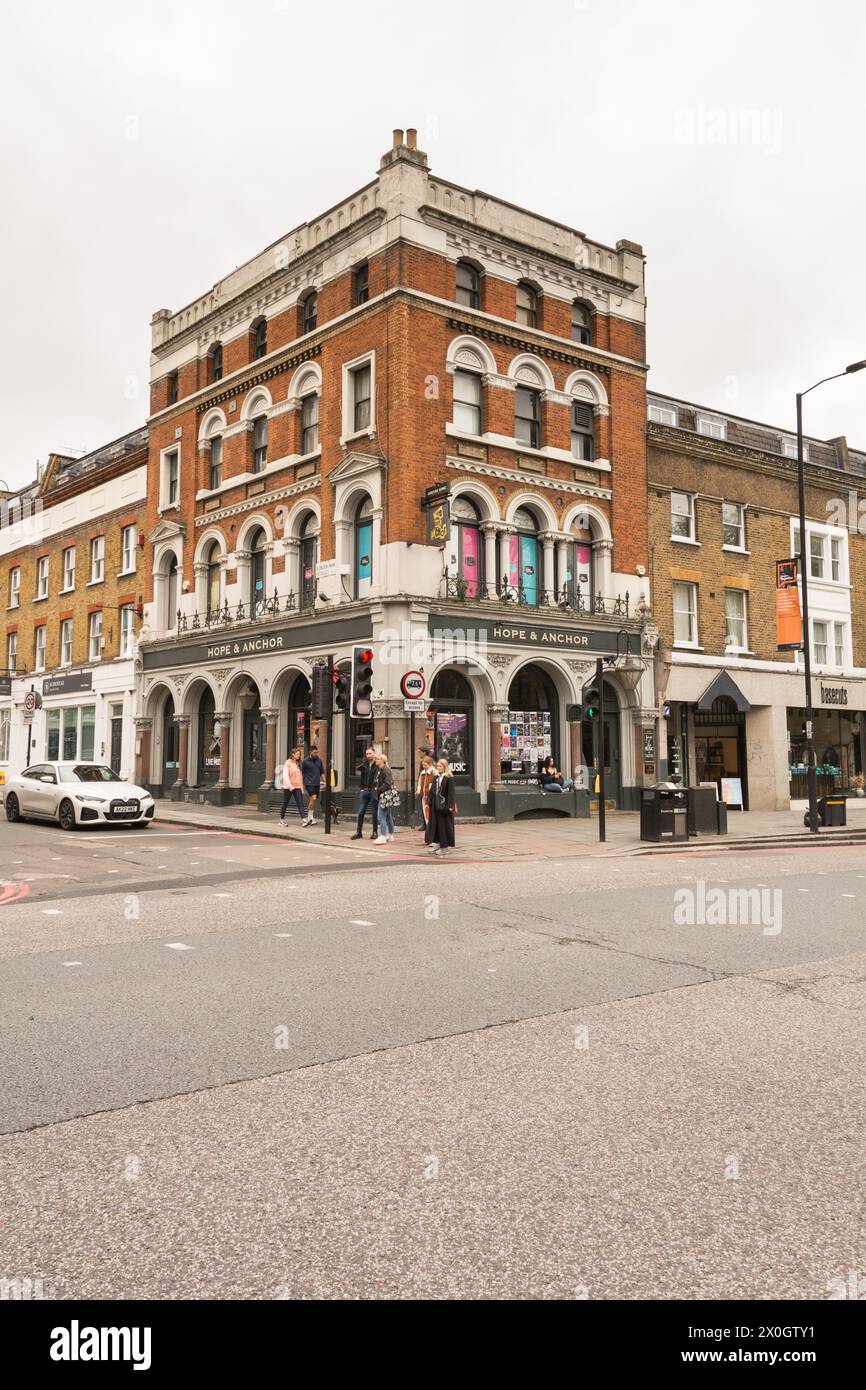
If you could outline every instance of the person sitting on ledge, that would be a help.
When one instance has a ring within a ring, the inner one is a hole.
[[[548,756],[544,761],[539,770],[539,784],[542,790],[548,792],[562,793],[573,789],[573,780],[563,777],[556,767],[552,756]]]

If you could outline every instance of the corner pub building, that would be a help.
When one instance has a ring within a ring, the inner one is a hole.
[[[149,475],[150,587],[140,639],[136,775],[160,793],[188,801],[276,803],[275,777],[288,751],[318,737],[311,713],[311,667],[325,656],[348,664],[355,643],[374,649],[373,719],[334,718],[332,749],[339,793],[351,806],[363,749],[373,742],[387,753],[399,788],[408,791],[421,746],[447,754],[456,773],[460,811],[508,817],[537,807],[537,771],[546,754],[585,788],[593,728],[567,719],[600,655],[609,659],[604,720],[607,796],[618,806],[635,807],[639,788],[656,780],[652,649],[656,642],[647,577],[645,300],[643,250],[628,240],[609,248],[549,219],[432,176],[412,130],[396,132],[375,179],[312,221],[299,226],[180,311],[159,310],[153,317]],[[399,682],[410,669],[424,675],[424,710],[408,714]],[[584,792],[558,798],[562,812],[587,814]]]

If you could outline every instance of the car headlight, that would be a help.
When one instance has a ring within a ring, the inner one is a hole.
[[[85,802],[98,804],[102,804],[103,798],[97,796],[75,793],[75,799],[81,802]]]

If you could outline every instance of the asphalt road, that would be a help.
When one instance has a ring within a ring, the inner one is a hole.
[[[533,864],[385,864],[361,869],[344,853],[240,836],[183,831],[66,836],[50,827],[0,827],[3,874],[31,894],[0,906],[0,1002],[4,1063],[0,1076],[0,1275],[42,1277],[59,1297],[583,1297],[826,1297],[828,1281],[866,1267],[863,1178],[866,850],[841,849]],[[676,891],[764,887],[764,918],[741,925],[684,925]]]

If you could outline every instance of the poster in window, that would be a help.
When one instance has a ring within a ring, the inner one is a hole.
[[[447,712],[436,712],[436,752],[447,759],[454,774],[469,774],[469,748],[468,731],[469,717],[467,713]]]

